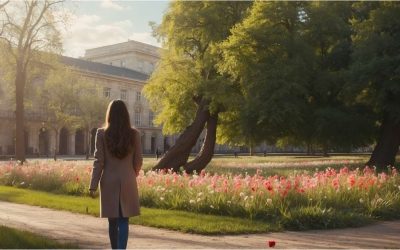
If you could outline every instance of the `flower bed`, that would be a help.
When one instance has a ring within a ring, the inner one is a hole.
[[[311,174],[294,172],[286,176],[263,176],[260,169],[255,175],[211,174],[204,171],[197,175],[190,175],[167,172],[142,171],[138,177],[139,192],[142,205],[148,207],[183,210],[209,214],[237,216],[261,220],[275,221],[279,219],[280,223],[288,224],[296,222],[293,228],[306,227],[307,223],[320,223],[319,229],[342,221],[344,215],[354,218],[358,216],[372,218],[397,218],[400,214],[400,178],[396,168],[389,168],[387,173],[378,173],[372,168],[349,170],[346,166],[338,170],[328,168]],[[10,163],[0,166],[0,184],[41,190],[59,193],[82,195],[86,194],[91,172],[91,166],[63,162],[57,163],[41,163],[37,162],[19,166]],[[336,218],[342,216],[342,220]]]

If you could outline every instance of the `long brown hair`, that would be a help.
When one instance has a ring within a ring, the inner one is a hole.
[[[120,159],[124,158],[128,153],[132,151],[133,147],[133,140],[134,132],[131,126],[129,115],[129,113],[125,104],[122,100],[112,100],[108,106],[105,123],[105,139],[107,147],[112,155]]]

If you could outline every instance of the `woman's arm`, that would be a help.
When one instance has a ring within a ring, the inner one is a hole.
[[[102,129],[98,129],[96,134],[95,145],[94,157],[95,159],[93,163],[93,166],[91,180],[89,190],[93,191],[97,190],[100,179],[101,178],[104,167],[104,156],[105,152],[104,147],[104,133]]]

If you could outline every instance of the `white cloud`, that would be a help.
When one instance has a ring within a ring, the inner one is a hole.
[[[116,1],[108,0],[102,0],[101,5],[102,8],[111,9],[121,11],[119,10],[123,10],[123,7],[115,2]]]
[[[79,16],[73,15],[71,21],[68,31],[64,31],[62,32],[64,47],[64,55],[75,57],[79,57],[84,56],[85,50],[88,49],[128,41],[128,39],[159,46],[155,38],[152,37],[150,32],[141,32],[143,33],[131,32],[135,29],[133,23],[129,20],[118,21],[105,24],[102,21],[101,17],[94,15],[83,15]]]

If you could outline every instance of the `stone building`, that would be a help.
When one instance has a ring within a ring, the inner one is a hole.
[[[163,136],[161,127],[154,126],[153,121],[154,116],[147,101],[142,94],[142,90],[160,57],[160,48],[147,44],[131,40],[125,42],[86,50],[85,56],[81,58],[62,57],[61,61],[66,65],[74,67],[77,72],[85,77],[90,78],[103,89],[103,95],[110,99],[123,99],[127,105],[131,120],[131,124],[138,128],[141,133],[143,152],[149,154],[154,154],[157,148],[162,153],[175,143],[177,136]],[[64,128],[59,133],[58,145],[56,145],[56,135],[45,122],[40,107],[26,108],[26,119],[25,140],[27,155],[52,156],[56,150],[59,155],[84,155],[87,136],[84,131],[79,129],[75,130]],[[11,105],[5,103],[6,91],[0,86],[0,155],[13,155],[15,151],[15,115]],[[232,147],[216,144],[215,153],[249,152],[247,147]],[[276,151],[275,147],[262,144],[255,148],[255,152]],[[203,132],[191,152],[198,152],[201,148],[205,133]],[[91,154],[94,149],[94,141],[96,129],[92,129],[90,137],[92,141]],[[99,121],[99,128],[104,121]]]
[[[142,90],[155,66],[159,58],[159,47],[133,41],[87,50],[85,57],[80,59],[62,56],[61,60],[64,64],[74,67],[82,76],[93,79],[103,90],[103,95],[110,99],[123,99],[127,105],[131,120],[131,124],[138,128],[141,134],[143,153],[154,153],[158,147],[161,152],[172,144],[174,138],[163,137],[160,127],[154,126],[153,121],[154,116],[149,107],[148,103],[142,94]],[[45,123],[39,106],[32,109],[26,108],[26,119],[25,140],[27,155],[53,155],[55,151],[62,155],[85,155],[86,136],[85,132],[79,129],[74,131],[64,128],[60,131],[58,145],[56,145],[56,134]],[[0,155],[13,155],[15,151],[15,116],[12,105],[1,105],[0,110],[0,151]],[[0,98],[5,95],[5,90],[0,87]],[[93,128],[91,138],[93,142],[96,129]],[[91,153],[94,149],[94,143],[92,143]],[[104,121],[98,121],[100,127]]]

